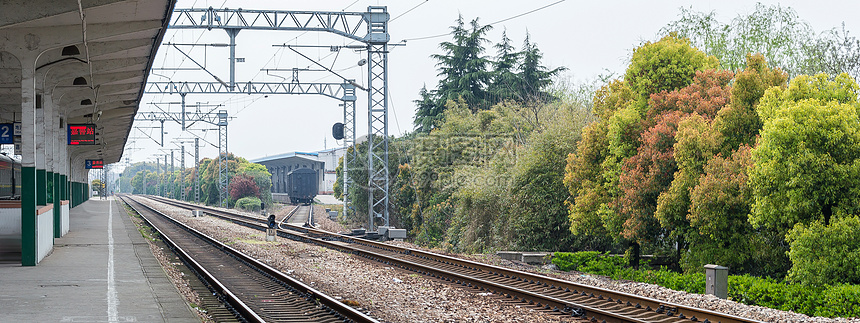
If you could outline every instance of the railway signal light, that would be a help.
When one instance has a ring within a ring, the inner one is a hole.
[[[344,138],[344,124],[338,122],[333,125],[332,130],[332,134],[335,140],[340,140]]]
[[[275,215],[274,214],[270,214],[268,217],[268,228],[273,229],[277,228],[276,227]]]

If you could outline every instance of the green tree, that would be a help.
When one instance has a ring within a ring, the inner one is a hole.
[[[586,122],[586,111],[583,107],[560,104],[554,104],[546,109],[546,113],[555,116],[541,130],[532,132],[522,152],[518,154],[510,188],[514,214],[515,242],[517,247],[524,250],[569,250],[573,244],[568,216],[563,203],[569,196],[563,181],[565,173],[565,158],[575,151],[580,138],[580,133]]]
[[[789,256],[793,265],[788,274],[788,280],[813,286],[834,285],[839,283],[860,284],[860,240],[860,217],[854,215],[835,220],[829,225],[825,225],[819,222],[814,222],[808,225],[799,224],[795,226],[787,236],[787,240],[791,245]]]
[[[523,57],[520,67],[520,71],[517,76],[519,80],[516,84],[516,94],[519,100],[527,102],[548,102],[554,99],[553,95],[546,90],[552,82],[552,78],[556,76],[567,68],[559,67],[551,70],[546,67],[541,65],[542,54],[535,43],[531,42],[527,33],[523,45],[523,49],[519,56]]]
[[[496,59],[492,64],[494,68],[492,78],[488,88],[489,95],[491,96],[493,102],[501,102],[507,100],[517,100],[517,89],[521,88],[521,81],[516,72],[517,67],[520,63],[521,52],[516,52],[514,47],[511,43],[511,41],[507,36],[506,31],[503,31],[501,41],[493,46],[497,50]]]
[[[775,87],[769,89],[761,100],[757,110],[764,124],[758,146],[753,151],[754,166],[749,174],[754,200],[750,221],[756,226],[763,226],[785,232],[798,223],[807,224],[821,220],[826,226],[834,215],[858,214],[860,203],[856,198],[860,192],[860,107],[857,100],[859,86],[846,74],[841,74],[831,81],[823,73],[815,76],[799,76],[792,80],[787,89]]]
[[[736,75],[734,85],[731,89],[731,105],[720,110],[713,126],[722,136],[723,142],[719,151],[725,156],[730,155],[732,151],[743,145],[753,146],[762,126],[762,122],[756,111],[756,107],[767,89],[776,86],[785,87],[788,75],[779,69],[770,69],[762,54],[747,55],[747,64],[745,69]]]
[[[692,47],[690,41],[672,34],[664,37],[656,43],[647,42],[634,50],[630,63],[625,74],[625,81],[637,95],[640,103],[637,108],[639,112],[644,112],[648,100],[651,94],[681,89],[689,85],[692,81],[697,71],[716,68],[719,63],[715,57],[707,56],[704,52]]]
[[[434,98],[434,93],[428,92],[425,85],[419,92],[420,99],[412,102],[416,104],[416,111],[413,123],[415,131],[419,133],[428,133],[440,125],[442,120],[444,108],[444,104],[440,104],[436,98]]]
[[[272,205],[271,186],[272,186],[271,177],[272,175],[265,166],[256,163],[247,162],[239,164],[236,175],[246,176],[252,178],[259,189],[259,195],[256,196],[267,206]]]
[[[488,25],[481,26],[476,18],[470,22],[471,30],[465,26],[461,15],[456,25],[452,27],[453,42],[444,42],[439,45],[444,54],[435,54],[430,57],[437,60],[438,75],[441,79],[437,88],[437,92],[441,99],[443,104],[449,100],[456,100],[461,98],[474,111],[488,108],[486,88],[493,74],[487,70],[490,60],[486,57],[482,56],[485,50],[484,44],[489,41],[483,37],[493,27]]]

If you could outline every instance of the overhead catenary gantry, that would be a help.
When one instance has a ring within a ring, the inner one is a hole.
[[[163,124],[164,120],[172,120],[182,125],[184,131],[186,122],[203,122],[217,126],[219,141],[218,145],[219,153],[219,206],[223,207],[227,207],[228,170],[227,165],[227,127],[229,118],[226,110],[220,110],[220,111],[208,113],[198,112],[140,112],[135,116],[135,121],[159,121]],[[199,202],[199,155],[199,142],[195,140],[195,157],[196,161],[195,188],[195,202]],[[183,94],[183,111],[184,111],[184,96]],[[162,136],[162,146],[164,141]]]
[[[240,30],[305,31],[328,32],[364,43],[367,54],[368,148],[368,229],[373,230],[375,218],[382,218],[385,226],[389,225],[388,201],[389,197],[388,141],[388,49],[390,37],[388,33],[389,15],[385,6],[370,6],[366,12],[335,12],[231,9],[223,8],[175,9],[169,25],[173,29],[224,29],[230,38],[230,82],[150,82],[147,86],[146,93],[179,94],[183,96],[193,93],[198,94],[317,94],[341,100],[344,108],[344,141],[346,150],[355,143],[355,83],[348,79],[341,83],[312,83],[290,82],[277,83],[255,82],[235,82],[235,55],[236,37]],[[344,210],[349,210],[350,198],[347,187],[352,184],[348,177],[350,161],[358,157],[347,153],[344,158]],[[226,197],[226,181],[221,188]],[[223,134],[226,148],[226,128]]]

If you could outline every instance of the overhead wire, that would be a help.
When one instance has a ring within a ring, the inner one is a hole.
[[[514,19],[536,12],[550,7],[566,1],[567,0],[559,0],[557,1],[538,8],[522,13],[487,24],[488,26],[496,24]],[[434,38],[442,37],[450,35],[450,32],[446,33],[428,36],[404,39],[400,42],[402,42],[431,39]]]

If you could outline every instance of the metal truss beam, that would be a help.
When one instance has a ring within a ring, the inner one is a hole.
[[[339,100],[343,100],[345,83],[285,83],[263,82],[253,82],[237,83],[235,90],[231,90],[228,84],[217,82],[147,82],[146,89],[146,93],[163,94],[181,94],[185,93],[202,94],[234,94],[238,93],[268,95],[269,94],[313,94],[325,96]]]
[[[169,28],[178,29],[205,29],[210,30],[214,28],[227,29],[269,30],[290,31],[316,31],[333,33],[348,38],[364,42],[370,41],[372,36],[363,28],[372,18],[371,14],[366,12],[331,12],[309,11],[257,10],[229,9],[216,9],[210,8],[175,9],[173,13]]]
[[[171,120],[181,124],[183,120],[183,113],[177,112],[159,112],[138,112],[133,119],[136,121],[158,121]],[[220,117],[218,113],[191,112],[184,113],[185,122],[205,122],[214,125],[219,125],[219,119]]]

